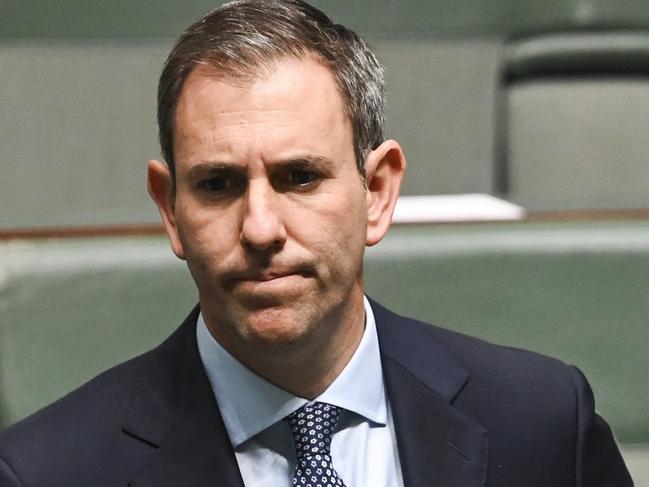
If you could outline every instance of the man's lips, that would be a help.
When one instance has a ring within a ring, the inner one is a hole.
[[[305,266],[275,269],[259,270],[248,270],[239,272],[235,272],[230,275],[228,281],[233,283],[242,282],[257,282],[261,283],[279,280],[290,277],[309,277],[313,273]]]
[[[245,281],[268,282],[286,277],[298,275],[304,275],[300,272],[285,271],[281,272],[266,272],[262,273],[245,275],[236,280]]]
[[[230,281],[229,290],[234,294],[245,300],[253,300],[254,303],[259,304],[260,298],[264,304],[269,304],[266,300],[270,299],[274,300],[280,297],[294,296],[305,291],[307,283],[309,282],[308,275],[303,272],[297,271],[274,271],[270,272],[260,272],[243,274]]]

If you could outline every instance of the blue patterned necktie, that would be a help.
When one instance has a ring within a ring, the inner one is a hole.
[[[287,417],[293,435],[297,456],[297,463],[292,486],[309,487],[347,487],[333,467],[330,451],[331,440],[339,417],[339,411],[337,407],[324,403],[316,402],[304,406]]]

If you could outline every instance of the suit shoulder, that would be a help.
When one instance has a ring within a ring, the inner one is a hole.
[[[523,371],[529,374],[539,369],[546,373],[550,370],[555,370],[567,372],[569,368],[568,364],[556,358],[526,349],[494,343],[486,340],[436,326],[416,321],[415,326],[424,329],[428,328],[428,332],[443,345],[469,369],[483,369],[487,367],[491,370],[505,367]]]
[[[507,387],[516,382],[524,382],[528,387],[537,384],[540,388],[552,383],[557,387],[574,390],[576,380],[581,379],[581,374],[577,373],[574,368],[555,358],[524,349],[491,343],[485,340],[413,319],[397,315],[373,302],[373,308],[381,325],[383,338],[391,342],[390,347],[396,354],[409,360],[413,357],[417,360],[433,360],[431,354],[444,354],[464,369],[473,380],[477,380],[494,387]]]

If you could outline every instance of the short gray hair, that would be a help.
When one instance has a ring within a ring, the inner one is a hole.
[[[261,68],[269,67],[280,58],[313,56],[324,62],[332,74],[343,100],[344,110],[352,125],[357,169],[365,177],[365,159],[369,151],[378,147],[385,139],[384,117],[385,107],[384,68],[363,40],[355,32],[331,21],[324,13],[300,0],[235,0],[217,8],[189,27],[178,40],[167,59],[158,85],[158,114],[159,136],[162,153],[174,176],[174,122],[177,103],[185,81],[194,68],[200,64],[208,64],[216,68],[219,74],[244,78],[255,77]]]

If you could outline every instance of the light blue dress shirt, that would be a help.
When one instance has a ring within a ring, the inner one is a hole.
[[[270,383],[247,368],[227,352],[213,337],[208,330],[201,314],[198,319],[197,334],[199,352],[220,409],[246,487],[290,487],[297,458],[288,424],[284,418],[308,402]],[[375,321],[369,302],[365,299],[366,326],[358,347],[345,368],[328,388],[314,400],[335,405],[343,409],[332,441],[331,452],[334,466],[348,487],[398,487],[403,485],[392,417],[385,391]]]

